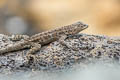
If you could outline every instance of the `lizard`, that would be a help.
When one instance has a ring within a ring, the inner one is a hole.
[[[0,54],[9,53],[7,52],[15,51],[27,48],[30,48],[30,50],[26,53],[28,57],[37,51],[41,49],[41,45],[44,45],[54,41],[59,40],[59,41],[61,44],[65,44],[64,40],[68,37],[67,36],[76,34],[85,29],[88,28],[88,25],[83,23],[79,21],[77,22],[76,22],[72,24],[68,25],[58,28],[50,30],[36,34],[30,37],[29,36],[21,35],[16,35],[12,36],[12,38],[10,39],[16,40],[20,38],[21,40],[22,38],[24,39],[17,42],[11,46],[6,46],[5,48],[1,48],[0,50]]]

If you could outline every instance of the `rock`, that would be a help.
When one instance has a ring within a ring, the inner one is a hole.
[[[105,61],[109,60],[111,62],[118,62],[119,64],[120,54],[120,37],[110,37],[97,35],[79,34],[75,34],[77,35],[70,36],[65,40],[66,44],[66,46],[59,43],[59,41],[55,41],[47,45],[43,46],[42,47],[40,51],[36,52],[34,57],[31,57],[31,58],[29,61],[26,57],[26,52],[30,49],[26,49],[17,51],[10,52],[0,56],[0,72],[4,72],[7,70],[11,72],[18,71],[38,70],[58,70],[67,69],[75,67],[75,65],[80,65],[78,66],[83,67],[87,66],[88,63],[92,63],[96,60]],[[8,36],[1,34],[0,35],[0,48],[3,48],[10,45],[13,46],[16,41],[14,42],[10,40],[9,36]]]

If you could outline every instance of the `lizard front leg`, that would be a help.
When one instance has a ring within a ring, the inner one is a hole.
[[[59,40],[60,44],[62,44],[62,45],[67,47],[68,48],[73,50],[78,51],[78,49],[70,46],[67,44],[66,45],[65,39],[69,36],[65,35],[62,35]]]
[[[34,55],[33,55],[36,51],[40,50],[41,46],[42,45],[34,42],[30,42],[31,47],[32,47],[27,53],[27,57],[28,61],[30,58],[34,58]]]
[[[61,36],[60,36],[59,40],[60,44],[65,45],[63,46],[67,46],[65,42],[65,40],[67,37],[67,35],[63,35]]]

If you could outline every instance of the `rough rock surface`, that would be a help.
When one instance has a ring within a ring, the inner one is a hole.
[[[78,64],[79,64],[80,67],[86,66],[89,63],[94,61],[92,60],[100,60],[105,61],[109,59],[112,61],[118,62],[119,64],[120,54],[120,37],[114,37],[100,36],[94,35],[80,34],[76,34],[78,35],[70,36],[65,40],[67,46],[63,45],[62,45],[57,41],[56,41],[44,46],[42,46],[41,50],[35,53],[35,57],[28,60],[26,57],[26,52],[30,49],[25,49],[23,50],[10,52],[3,55],[0,55],[0,72],[10,71],[18,71],[25,70],[23,71],[32,70],[59,70],[67,68],[73,67]],[[11,46],[15,44],[16,42],[11,41],[9,37],[10,36],[8,36],[1,34],[0,35],[0,48],[3,48],[7,46]]]

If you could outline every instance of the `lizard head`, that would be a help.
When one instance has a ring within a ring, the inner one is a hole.
[[[69,25],[64,26],[61,28],[56,29],[55,32],[58,32],[60,36],[61,35],[65,35],[63,34],[70,35],[76,34],[85,29],[88,28],[88,25],[81,22],[77,22]]]
[[[77,22],[71,25],[73,26],[73,27],[80,32],[81,31],[89,27],[88,26],[88,25],[81,22]]]
[[[71,33],[74,34],[78,33],[83,30],[89,27],[88,26],[88,25],[83,23],[79,21],[80,22],[77,22],[73,24],[72,23],[70,30],[71,28]]]

